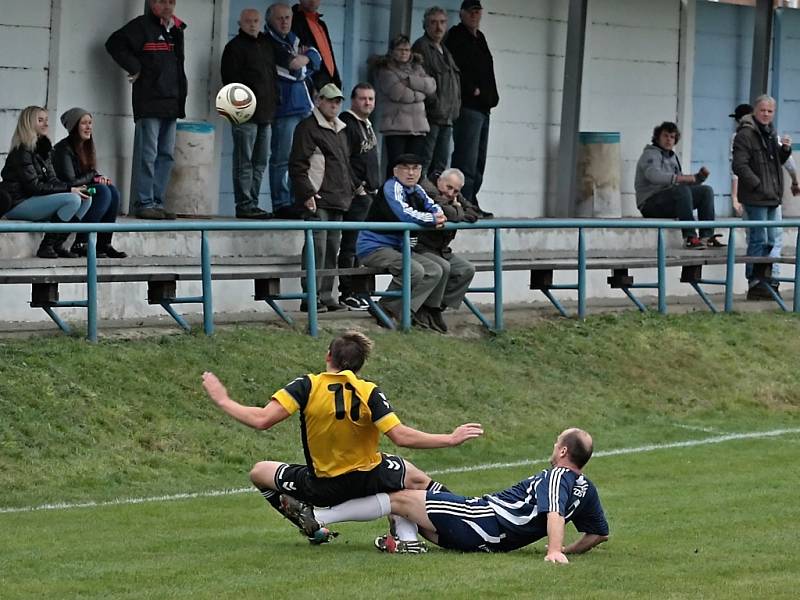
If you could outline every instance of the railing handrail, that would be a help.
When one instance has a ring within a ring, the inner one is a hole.
[[[166,222],[104,223],[43,223],[23,221],[0,222],[0,233],[92,232],[120,232],[207,231],[281,231],[330,230],[419,231],[430,231],[431,228],[409,223],[387,222],[305,221],[299,220],[233,221],[179,220]],[[719,221],[684,221],[653,219],[570,219],[484,220],[474,223],[446,223],[444,229],[451,230],[544,229],[657,229],[709,228],[720,229],[766,227],[800,228],[800,218],[768,221],[757,221],[734,219]]]

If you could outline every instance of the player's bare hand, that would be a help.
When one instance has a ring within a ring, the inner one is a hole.
[[[563,552],[557,551],[549,551],[549,549],[544,559],[546,562],[550,562],[558,564],[568,564],[569,560]]]
[[[320,199],[320,195],[316,194],[315,195],[307,199],[304,203],[305,206],[309,211],[316,212],[317,208],[316,201]]]
[[[456,446],[461,444],[468,440],[480,437],[483,433],[483,429],[480,423],[470,423],[466,424],[462,424],[453,431],[451,435],[452,445]]]
[[[202,384],[209,397],[218,405],[222,404],[228,397],[227,391],[225,387],[215,374],[211,372],[204,372],[202,376]]]

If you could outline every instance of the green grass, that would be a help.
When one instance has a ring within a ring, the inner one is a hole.
[[[253,493],[170,502],[0,514],[0,598],[227,598],[373,596],[426,597],[618,597],[667,598],[791,597],[800,560],[796,547],[800,529],[794,477],[800,435],[789,435],[593,459],[587,472],[600,489],[612,528],[612,541],[563,570],[543,563],[542,543],[506,556],[474,556],[435,551],[424,557],[381,556],[370,547],[382,524],[344,524],[335,544],[310,548]],[[577,322],[558,320],[492,337],[466,339],[417,333],[407,335],[375,333],[376,350],[363,375],[379,382],[405,423],[429,430],[445,431],[464,421],[482,421],[487,435],[457,449],[402,453],[426,470],[544,458],[558,430],[574,424],[593,432],[598,451],[701,438],[720,432],[746,432],[800,427],[800,389],[798,385],[800,318],[782,314],[646,316],[629,313]],[[319,370],[332,330],[315,339],[278,328],[252,327],[227,330],[212,338],[184,336],[93,344],[65,337],[0,342],[0,509],[246,487],[249,467],[258,459],[302,460],[295,418],[264,434],[244,428],[217,411],[201,392],[200,374],[207,369],[217,372],[237,400],[258,405],[299,373]],[[538,466],[441,475],[457,491],[473,494],[507,487]]]

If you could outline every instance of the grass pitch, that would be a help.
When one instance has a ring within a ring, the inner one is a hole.
[[[363,375],[378,381],[405,423],[428,430],[447,431],[462,421],[481,421],[487,430],[484,438],[451,450],[401,452],[459,493],[476,494],[503,489],[544,465],[502,467],[497,464],[546,458],[556,434],[566,426],[582,426],[594,435],[598,453],[653,444],[661,449],[594,457],[586,472],[598,486],[611,526],[611,541],[563,568],[543,563],[543,542],[508,555],[462,555],[434,549],[426,556],[384,556],[372,549],[372,539],[385,531],[382,523],[341,524],[335,543],[312,548],[253,491],[225,496],[53,510],[10,512],[52,502],[80,503],[245,487],[250,464],[264,457],[301,461],[296,419],[264,434],[247,429],[218,413],[199,389],[202,370],[216,370],[237,400],[257,405],[299,373],[319,370],[332,331],[315,340],[289,331],[256,326],[223,332],[212,338],[183,336],[133,342],[109,341],[94,345],[69,337],[0,342],[0,598],[334,598],[339,597],[478,598],[795,598],[800,561],[800,511],[797,504],[796,464],[800,443],[800,320],[792,315],[687,315],[668,317],[630,314],[577,321],[560,320],[490,338],[463,339],[425,334],[375,334],[376,352]],[[682,447],[663,447],[680,441],[779,429],[785,434]]]

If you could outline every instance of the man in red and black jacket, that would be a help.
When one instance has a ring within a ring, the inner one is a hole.
[[[322,0],[300,0],[293,7],[292,31],[298,36],[301,46],[317,48],[322,58],[322,66],[313,76],[314,87],[317,91],[329,83],[334,83],[337,88],[341,88],[342,82],[337,66],[327,25],[321,18],[323,16],[317,11]]]
[[[112,57],[127,73],[132,86],[132,100],[135,129],[132,175],[132,203],[135,215],[140,218],[159,219],[175,218],[174,214],[164,210],[163,199],[174,160],[173,156],[175,139],[176,119],[185,117],[185,104],[187,93],[187,80],[184,68],[184,31],[187,25],[174,15],[176,0],[149,0],[147,13],[134,19],[112,34],[106,42],[106,49]]]

